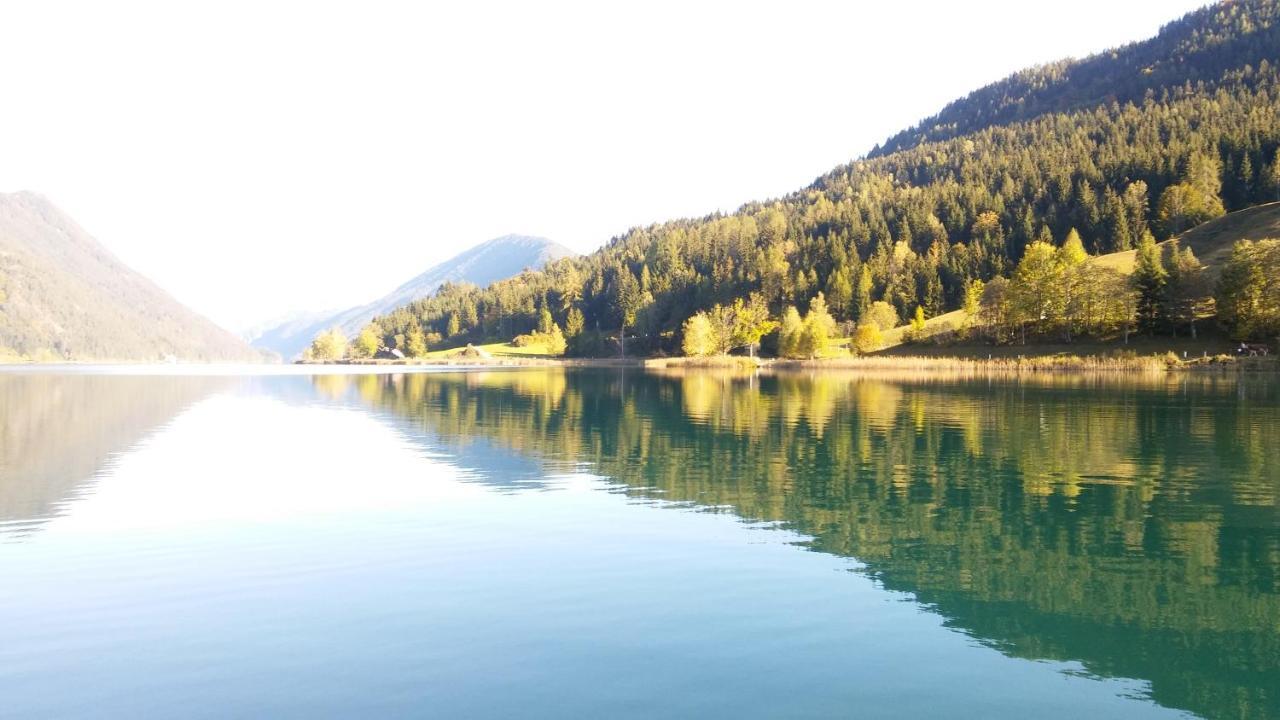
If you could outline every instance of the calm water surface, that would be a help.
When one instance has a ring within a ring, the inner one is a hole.
[[[91,373],[0,373],[0,717],[780,717],[1280,717],[1280,383],[1259,378],[1042,379],[892,382],[837,375],[739,377],[608,371],[524,371],[379,375],[156,376]]]

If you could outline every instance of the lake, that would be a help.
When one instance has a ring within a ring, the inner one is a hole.
[[[1198,376],[879,380],[832,372],[788,375],[658,374],[632,369],[341,374],[153,372],[91,368],[62,371],[8,370],[0,380],[0,717],[30,718],[422,716],[446,718],[757,717],[1280,717],[1280,383],[1265,378]]]

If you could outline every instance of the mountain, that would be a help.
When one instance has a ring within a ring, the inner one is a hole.
[[[373,318],[431,294],[446,283],[468,283],[481,286],[515,275],[528,268],[540,268],[550,261],[575,255],[567,248],[544,238],[512,234],[496,238],[482,243],[432,267],[373,302],[334,313],[319,313],[305,316],[269,329],[252,338],[252,344],[278,352],[287,359],[298,356],[320,331],[338,326],[351,338]]]
[[[569,336],[570,353],[613,354],[623,325],[634,352],[680,352],[681,327],[693,314],[755,295],[776,319],[790,306],[804,311],[820,291],[837,322],[858,323],[873,301],[885,301],[904,319],[921,310],[930,318],[960,308],[973,284],[1009,276],[1035,241],[1057,246],[1078,235],[1087,254],[1100,255],[1132,250],[1149,234],[1162,241],[1229,212],[1280,199],[1280,0],[1238,0],[1209,6],[1165,25],[1156,37],[1086,58],[1026,70],[955,101],[917,127],[894,136],[866,157],[839,166],[783,198],[746,204],[734,213],[673,220],[626,231],[592,254],[485,288],[452,288],[377,319],[386,341],[413,328],[447,335],[450,345],[508,339],[538,327],[544,308]]]
[[[170,356],[189,361],[258,361],[262,357],[239,339],[188,308],[117,259],[70,218],[42,196],[27,192],[0,195],[0,356],[7,360],[160,361]]]
[[[1271,0],[1238,0],[1199,10],[1163,26],[1156,37],[1081,59],[1067,59],[1024,70],[951,103],[934,116],[893,136],[870,154],[878,157],[925,143],[950,139],[988,127],[1026,120],[1048,113],[1061,113],[1113,103],[1140,103],[1148,93],[1158,94],[1179,86],[1198,86],[1200,92],[1212,91],[1234,70],[1274,63],[1280,42],[1280,10]]]

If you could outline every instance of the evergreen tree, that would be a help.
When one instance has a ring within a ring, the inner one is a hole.
[[[1148,232],[1139,242],[1135,269],[1130,279],[1138,295],[1138,299],[1136,311],[1139,330],[1154,334],[1160,327],[1163,319],[1162,312],[1165,302],[1165,290],[1167,282],[1167,274],[1162,261],[1161,253],[1152,236]]]
[[[1165,302],[1165,315],[1176,329],[1179,325],[1187,326],[1190,336],[1194,339],[1197,335],[1195,323],[1197,317],[1208,311],[1207,304],[1211,291],[1203,266],[1195,256],[1190,247],[1180,250],[1177,240],[1172,240],[1167,248]]]
[[[1109,187],[1104,191],[1104,210],[1105,222],[1103,227],[1104,237],[1099,245],[1102,252],[1116,252],[1128,250],[1132,247],[1132,238],[1129,225],[1129,213],[1122,198]]]
[[[869,266],[863,265],[860,272],[856,292],[856,314],[859,319],[865,318],[871,306],[872,288],[872,276]]]
[[[1125,189],[1122,200],[1126,215],[1126,223],[1129,233],[1130,246],[1122,249],[1129,249],[1133,246],[1134,242],[1148,232],[1148,184],[1140,179],[1128,184]]]
[[[585,320],[582,311],[576,307],[571,307],[567,314],[566,319],[565,335],[570,338],[576,337],[582,333],[585,324]]]
[[[1264,200],[1268,202],[1273,201],[1280,201],[1280,148],[1278,148],[1271,163],[1266,167],[1262,184],[1264,191]]]

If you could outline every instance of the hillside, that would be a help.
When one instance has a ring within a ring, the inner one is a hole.
[[[958,309],[970,284],[1009,275],[1035,241],[1059,246],[1074,230],[1091,256],[1131,251],[1148,234],[1161,241],[1225,214],[1280,199],[1280,45],[1276,40],[1279,0],[1252,0],[1212,5],[1169,24],[1154,38],[1087,59],[1025,71],[950,106],[923,127],[947,126],[891,142],[867,158],[841,165],[785,198],[746,204],[738,211],[633,228],[590,255],[484,288],[451,288],[377,319],[385,345],[417,328],[444,336],[450,345],[504,341],[538,327],[544,309],[564,331],[574,355],[616,354],[616,338],[623,327],[635,352],[678,352],[681,327],[691,314],[755,295],[777,319],[789,305],[804,311],[820,291],[837,321],[856,322],[873,301],[887,301],[901,318],[911,317],[919,306],[930,318]]]
[[[1280,201],[1238,211],[1198,226],[1177,236],[1178,247],[1191,249],[1202,263],[1210,285],[1217,279],[1229,257],[1235,243],[1241,240],[1257,241],[1268,238],[1280,238]],[[1210,332],[1197,343],[1174,337],[1135,339],[1125,348],[1142,347],[1147,353],[1193,349],[1197,356],[1201,349],[1210,349],[1214,352],[1230,352],[1233,345],[1224,334]],[[951,356],[964,353],[952,343],[938,348],[908,344],[909,325],[904,324],[883,334],[883,350],[889,354],[937,354]],[[1087,262],[1090,268],[1113,270],[1126,276],[1133,275],[1137,260],[1137,250],[1127,250],[1090,257]],[[967,325],[971,320],[964,310],[955,310],[926,319],[925,335]],[[1110,343],[1092,343],[1092,350],[1120,349],[1120,339],[1113,339]],[[1072,349],[1064,344],[1051,348],[1038,348],[1039,351],[1067,352]],[[1008,353],[1021,354],[1027,352],[1025,346],[1015,345],[1007,348]],[[1167,256],[1173,243],[1172,239],[1159,244]],[[991,349],[984,343],[977,343],[982,346],[981,354],[991,353]]]
[[[1177,236],[1180,247],[1190,247],[1211,277],[1216,279],[1236,242],[1242,240],[1255,241],[1270,238],[1280,238],[1280,201],[1233,212],[1193,228]],[[1098,266],[1112,268],[1127,274],[1132,272],[1136,258],[1136,249],[1097,256],[1091,261]]]
[[[1270,0],[1238,0],[1191,13],[1164,26],[1156,37],[1080,59],[1068,59],[1024,70],[953,102],[933,117],[897,134],[871,153],[874,158],[926,143],[950,139],[991,126],[1028,120],[1049,113],[1061,113],[1113,103],[1141,103],[1148,93],[1158,95],[1188,84],[1199,86],[1200,92],[1213,92],[1229,70],[1275,62],[1276,48],[1280,46],[1280,9]]]
[[[446,283],[468,283],[482,286],[517,274],[527,268],[540,268],[548,262],[573,255],[569,249],[544,238],[516,235],[507,235],[484,242],[432,267],[378,299],[366,304],[334,313],[313,314],[266,330],[250,340],[254,345],[278,352],[287,359],[296,357],[321,330],[338,327],[351,337],[372,319],[430,294]]]
[[[261,357],[238,338],[184,306],[147,279],[123,264],[48,200],[33,193],[0,194],[0,356],[5,360],[79,360],[160,361],[170,356],[185,361],[257,361]]]

